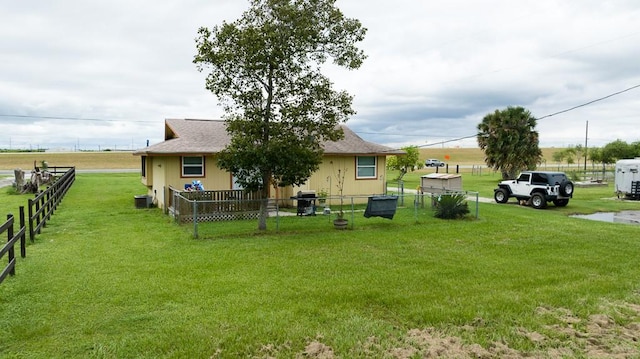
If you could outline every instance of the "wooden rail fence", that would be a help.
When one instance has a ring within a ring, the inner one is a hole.
[[[66,170],[63,175],[56,180],[52,185],[45,190],[35,195],[35,198],[28,200],[28,214],[29,238],[33,242],[37,233],[38,235],[57,208],[58,205],[75,180],[75,167],[65,167]],[[59,169],[62,167],[53,167]]]
[[[61,177],[57,178],[52,185],[45,190],[35,195],[35,198],[28,200],[28,215],[26,218],[24,206],[20,206],[19,227],[16,233],[15,226],[16,218],[11,214],[7,214],[7,219],[4,223],[0,225],[0,238],[6,232],[7,242],[0,250],[0,260],[7,254],[8,265],[0,271],[0,282],[1,284],[8,275],[15,275],[15,267],[16,263],[15,252],[15,245],[20,240],[20,253],[22,258],[26,258],[26,242],[27,220],[28,219],[29,238],[31,242],[35,242],[35,236],[39,233],[56,209],[58,205],[75,180],[75,167],[54,167],[54,175],[64,173]],[[57,169],[64,169],[67,171],[62,172]]]
[[[26,235],[25,237],[26,230],[24,212],[24,207],[20,206],[20,227],[16,234],[14,231],[14,225],[15,219],[12,214],[7,215],[7,221],[0,226],[0,235],[7,233],[7,242],[0,250],[0,259],[2,259],[6,254],[8,258],[8,264],[0,273],[0,282],[1,284],[8,275],[15,275],[15,266],[16,262],[15,255],[15,245],[18,240],[20,240],[20,250],[22,259],[26,257]]]

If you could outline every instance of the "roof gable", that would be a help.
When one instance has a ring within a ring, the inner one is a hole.
[[[221,120],[175,119],[165,119],[165,141],[139,150],[134,153],[138,155],[147,154],[215,154],[224,149],[231,141],[226,129],[225,121]],[[322,144],[326,154],[339,155],[389,155],[404,154],[404,151],[365,141],[345,125],[340,125],[344,133],[344,139],[337,141],[327,141]]]

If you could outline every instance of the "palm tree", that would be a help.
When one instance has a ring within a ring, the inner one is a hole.
[[[539,147],[539,136],[535,128],[537,120],[532,116],[530,112],[522,107],[509,107],[503,111],[497,110],[493,113],[487,114],[478,126],[477,142],[485,154],[485,161],[488,166],[496,170],[501,171],[503,179],[515,178],[518,171],[535,168],[542,160],[542,152]]]

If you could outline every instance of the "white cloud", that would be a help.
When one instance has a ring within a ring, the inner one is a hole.
[[[365,139],[396,146],[411,144],[423,145],[473,135],[484,114],[509,106],[523,106],[542,117],[640,84],[637,60],[640,56],[640,31],[637,27],[640,10],[633,0],[527,1],[490,0],[479,2],[462,1],[368,0],[337,0],[337,4],[348,16],[360,19],[369,32],[362,46],[369,57],[360,69],[352,72],[331,68],[328,73],[338,86],[354,94],[357,114],[348,124]],[[173,117],[219,118],[222,114],[215,97],[204,88],[205,73],[199,73],[192,63],[198,26],[210,27],[239,17],[249,2],[233,0],[143,1],[97,1],[63,0],[56,2],[36,0],[27,2],[10,2],[3,5],[3,20],[0,24],[0,61],[3,65],[3,80],[0,85],[0,144],[0,148],[35,145],[95,149],[107,146],[143,147],[147,140],[162,141],[163,119]],[[640,140],[640,126],[636,126],[640,108],[637,89],[576,110],[538,121],[542,146],[558,146],[583,143],[587,120],[591,145],[602,145],[619,138],[630,142]],[[5,115],[23,115],[108,120],[96,121],[14,118]],[[448,143],[453,146],[474,146],[474,139]]]

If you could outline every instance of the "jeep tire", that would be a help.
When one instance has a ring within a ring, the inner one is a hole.
[[[503,188],[498,188],[500,189],[496,189],[494,193],[494,198],[497,203],[505,203],[508,201],[509,197],[507,192],[508,191]]]
[[[573,193],[574,187],[573,183],[570,181],[563,181],[560,185],[560,194],[563,196],[567,197],[571,197]]]
[[[553,202],[556,207],[566,207],[569,202],[569,200],[567,199],[557,199],[553,200]]]
[[[531,196],[530,200],[531,206],[536,209],[541,209],[546,208],[547,204],[545,199],[543,195],[540,193],[535,193]]]

